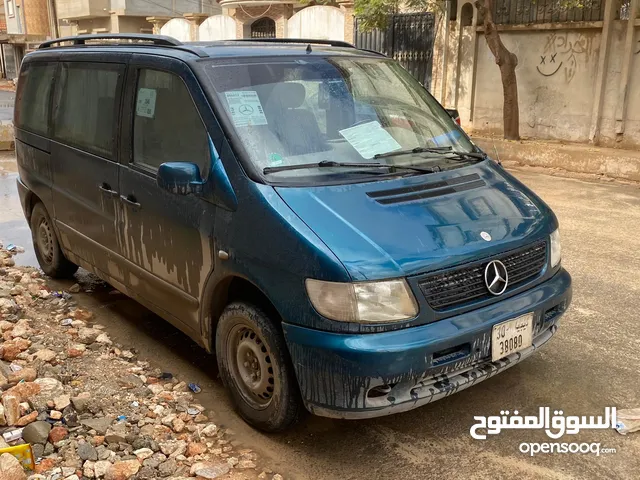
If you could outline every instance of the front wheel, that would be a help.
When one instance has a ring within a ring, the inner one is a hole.
[[[283,336],[272,320],[260,309],[250,304],[242,302],[235,302],[226,307],[219,320],[216,333],[216,352],[219,371],[225,386],[229,389],[236,408],[245,421],[256,428],[269,432],[282,431],[294,425],[300,418],[304,410],[293,371],[287,356],[286,347]]]
[[[77,271],[78,266],[68,260],[64,255],[61,249],[50,218],[43,204],[39,202],[34,207],[31,216],[30,226],[35,253],[39,264],[46,275],[55,278],[69,278]]]

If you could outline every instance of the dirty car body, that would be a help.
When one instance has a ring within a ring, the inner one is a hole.
[[[31,222],[35,204],[43,204],[65,260],[91,271],[177,326],[218,357],[244,418],[266,431],[281,428],[290,421],[260,418],[295,396],[313,414],[341,418],[373,417],[408,410],[455,393],[515,365],[551,338],[571,300],[571,277],[561,266],[557,218],[544,202],[500,166],[483,154],[428,92],[394,62],[382,56],[343,45],[236,41],[187,46],[146,36],[147,44],[47,46],[25,57],[19,80],[15,118],[20,193],[25,214]],[[32,229],[47,261],[46,214]],[[237,302],[255,307],[244,323]]]

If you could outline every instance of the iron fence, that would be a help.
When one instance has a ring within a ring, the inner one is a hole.
[[[605,0],[494,0],[493,7],[493,15],[495,24],[525,24],[548,23],[577,22],[585,21],[590,22],[604,20],[604,6]]]
[[[428,12],[418,13],[396,14],[389,17],[386,29],[382,30],[377,29],[366,32],[362,30],[357,17],[354,23],[354,30],[356,47],[380,52],[396,60],[429,90],[431,82],[435,18],[433,14]]]

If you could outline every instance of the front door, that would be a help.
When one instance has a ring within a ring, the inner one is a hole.
[[[204,95],[190,69],[178,60],[134,55],[127,81],[126,104],[129,118],[123,123],[128,135],[127,163],[121,166],[119,189],[122,204],[118,241],[125,256],[131,263],[128,282],[132,289],[167,319],[180,323],[195,333],[199,332],[198,310],[200,297],[205,281],[213,266],[212,243],[216,206],[197,195],[183,196],[160,189],[156,183],[156,174],[159,166],[166,162],[190,162],[199,166],[202,178],[206,179],[211,169],[209,137],[202,119],[202,109],[209,108]]]

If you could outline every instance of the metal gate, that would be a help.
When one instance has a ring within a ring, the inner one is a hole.
[[[269,18],[265,17],[255,21],[251,26],[251,38],[276,38],[276,28],[275,21]]]
[[[372,30],[368,32],[362,32],[357,17],[354,23],[354,33],[356,46],[360,48],[378,51],[396,60],[429,90],[431,82],[435,24],[435,19],[433,13],[418,13],[396,14],[389,17],[386,29],[382,30]]]

